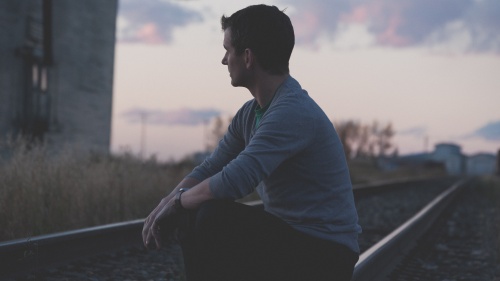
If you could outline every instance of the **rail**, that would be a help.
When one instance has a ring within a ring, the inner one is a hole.
[[[414,216],[373,246],[361,254],[360,258],[355,267],[352,281],[356,281],[383,280],[383,278],[416,242],[421,235],[425,233],[432,224],[448,206],[464,184],[466,180],[461,180],[450,187],[439,195]]]

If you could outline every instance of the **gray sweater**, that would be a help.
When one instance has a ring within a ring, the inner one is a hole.
[[[349,172],[341,142],[331,122],[321,109],[295,79],[289,76],[278,89],[269,107],[262,117],[257,127],[255,125],[255,110],[257,106],[255,99],[246,102],[237,113],[228,128],[227,132],[212,155],[190,173],[187,177],[203,180],[211,176],[209,184],[212,194],[217,198],[238,199],[250,193],[256,188],[265,206],[265,210],[279,217],[298,230],[313,236],[340,243],[359,253],[358,235],[361,231],[355,206]]]

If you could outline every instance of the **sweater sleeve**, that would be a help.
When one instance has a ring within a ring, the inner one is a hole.
[[[304,149],[311,141],[314,130],[314,122],[298,104],[299,102],[293,95],[285,98],[268,109],[250,141],[241,153],[210,179],[210,189],[213,195],[217,198],[228,198],[235,199],[240,198],[252,192],[259,183],[266,178],[282,163]]]

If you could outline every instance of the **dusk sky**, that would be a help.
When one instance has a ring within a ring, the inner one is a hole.
[[[445,142],[461,145],[463,152],[469,155],[480,152],[495,153],[500,147],[500,1],[496,0],[307,0],[281,0],[265,2],[287,11],[295,28],[296,43],[290,64],[291,75],[299,81],[333,121],[354,120],[364,123],[371,123],[375,120],[384,123],[391,122],[396,132],[393,141],[401,154],[421,152],[426,148],[431,151],[435,144]],[[146,155],[156,154],[159,159],[178,159],[188,154],[204,150],[207,124],[216,116],[231,116],[252,96],[245,88],[232,88],[227,68],[220,63],[225,52],[222,46],[223,33],[220,29],[221,14],[229,15],[244,7],[263,2],[219,0],[164,1],[160,0],[119,0],[115,62],[112,150],[116,152],[126,149],[138,154],[141,150],[141,138]],[[145,119],[145,132],[141,125]]]

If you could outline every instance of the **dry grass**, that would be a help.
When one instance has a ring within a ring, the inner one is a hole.
[[[74,147],[61,148],[57,153],[50,152],[43,146],[30,147],[23,141],[1,143],[0,156],[0,241],[22,238],[74,229],[140,218],[144,218],[171,189],[195,166],[188,160],[175,163],[160,163],[154,158],[144,161],[129,153],[125,152],[112,156],[94,155]],[[384,179],[413,176],[420,176],[420,172],[381,173],[372,163],[350,163],[351,174],[354,183],[362,183]],[[240,201],[247,201],[259,199],[255,193]]]
[[[54,156],[50,156],[46,148],[42,146],[28,147],[24,142],[3,144],[3,151],[10,155],[0,160],[0,241],[25,237],[140,218],[144,218],[156,205],[163,196],[167,193],[192,169],[192,165],[187,162],[175,164],[162,164],[153,159],[142,161],[128,152],[115,156],[102,156],[85,153],[73,147],[64,148]]]

